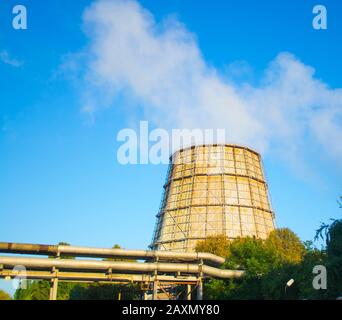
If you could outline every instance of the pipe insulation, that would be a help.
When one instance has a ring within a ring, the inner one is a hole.
[[[180,263],[161,263],[157,262],[153,263],[129,262],[115,261],[85,260],[63,259],[38,258],[22,257],[12,257],[0,256],[0,266],[4,268],[8,267],[12,268],[19,265],[29,269],[51,269],[54,267],[57,269],[80,270],[88,270],[97,271],[110,269],[114,271],[125,272],[140,272],[144,273],[158,271],[156,272],[175,273],[179,272],[183,273],[196,274],[203,273],[204,275],[222,278],[226,278],[241,277],[244,273],[243,271],[235,270],[225,270],[203,265]]]
[[[186,252],[143,250],[110,249],[106,248],[81,247],[77,246],[55,245],[28,244],[18,243],[0,242],[0,253],[32,254],[47,255],[52,255],[63,254],[78,257],[112,258],[143,259],[141,260],[155,259],[168,260],[195,261],[202,260],[214,264],[219,265],[225,262],[225,259],[210,253],[194,252]]]

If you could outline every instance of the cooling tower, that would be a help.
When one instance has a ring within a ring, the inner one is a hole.
[[[211,235],[225,234],[230,239],[249,236],[265,239],[274,228],[274,215],[271,208],[260,155],[256,152],[248,148],[235,145],[202,145],[182,149],[174,153],[171,158],[163,195],[152,242],[151,248],[157,250],[193,251],[198,240],[202,240]]]

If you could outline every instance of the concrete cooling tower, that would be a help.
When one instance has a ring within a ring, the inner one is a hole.
[[[202,240],[211,235],[225,234],[230,239],[249,236],[265,239],[274,228],[274,215],[271,208],[260,156],[257,152],[245,147],[234,145],[202,145],[182,149],[174,153],[171,158],[163,195],[152,242],[151,248],[157,250],[193,251],[198,240]]]

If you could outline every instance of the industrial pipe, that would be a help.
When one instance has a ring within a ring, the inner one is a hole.
[[[47,268],[51,269],[54,267],[57,269],[84,270],[109,270],[109,269],[122,272],[153,272],[153,271],[169,273],[178,273],[176,272],[195,274],[202,273],[206,275],[221,278],[241,277],[244,273],[243,271],[235,270],[225,270],[203,265],[176,263],[146,263],[132,262],[110,261],[62,259],[36,258],[8,257],[0,256],[0,264],[4,267],[14,267],[18,265],[22,265],[28,269],[33,268],[42,269]]]
[[[153,281],[153,276],[144,274],[109,274],[107,271],[103,272],[74,272],[58,270],[58,279],[62,281],[70,281],[81,282],[85,281],[90,282],[99,282],[103,283],[110,282],[142,282],[144,283]],[[56,278],[56,274],[47,269],[42,271],[40,270],[19,270],[14,268],[12,269],[0,269],[0,278],[5,278],[40,279],[46,279],[50,280]],[[197,283],[198,279],[196,275],[179,277],[176,275],[158,275],[158,282],[185,284],[192,284]]]
[[[143,259],[144,260],[156,258],[162,260],[169,260],[192,261],[200,260],[219,265],[225,262],[225,259],[210,253],[206,253],[165,251],[137,250],[115,249],[101,248],[83,247],[60,245],[22,244],[18,243],[0,242],[0,252],[5,253],[30,254],[51,255],[63,254],[66,255],[84,257],[109,258]]]

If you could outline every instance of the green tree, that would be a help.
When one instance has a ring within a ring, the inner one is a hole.
[[[11,300],[11,296],[7,293],[4,291],[0,289],[0,300]]]
[[[201,242],[196,248],[199,252],[199,249],[211,252],[219,252],[226,257],[226,261],[223,266],[225,269],[241,269],[245,271],[244,277],[237,279],[222,280],[214,279],[206,282],[204,293],[206,299],[282,299],[297,298],[301,289],[304,293],[306,288],[312,288],[312,265],[316,264],[320,261],[321,257],[315,256],[316,252],[306,255],[305,246],[295,234],[290,229],[278,229],[270,233],[269,237],[265,240],[247,237],[248,238],[238,238],[228,243],[219,238],[211,237],[207,240]],[[288,280],[295,277],[297,282],[303,282],[305,288],[294,286],[285,293],[285,285]]]
[[[108,284],[77,284],[72,290],[70,294],[70,300],[119,300],[119,296],[121,300],[131,300],[138,299],[140,292],[138,286],[133,284],[122,285]]]
[[[305,250],[304,244],[302,242],[299,238],[294,232],[287,228],[283,228],[281,229],[276,229],[270,233],[268,237],[265,242],[265,245],[273,251],[275,252],[281,262],[286,263],[297,263],[301,262],[304,256]]]
[[[322,264],[324,260],[324,253],[317,249],[307,249],[300,263],[292,263],[286,262],[277,266],[264,275],[262,279],[262,295],[264,299],[321,299],[324,297],[321,292],[317,292],[312,285],[313,275],[312,271],[314,266]],[[290,279],[294,279],[294,283],[290,288],[285,288],[286,284]]]
[[[226,257],[228,255],[229,245],[230,243],[228,239],[225,235],[216,235],[214,236],[210,236],[206,239],[201,241],[198,241],[196,246],[195,249],[197,252],[205,252],[214,254],[222,257]]]
[[[50,285],[48,281],[41,280],[37,281],[28,280],[27,282],[26,280],[26,289],[18,288],[16,291],[14,295],[15,300],[48,300],[49,298],[49,293]]]
[[[225,246],[225,255],[227,259],[223,267],[227,269],[241,269],[246,271],[245,276],[239,279],[217,280],[211,280],[205,283],[205,288],[204,292],[205,298],[210,299],[262,299],[262,286],[261,281],[263,274],[267,273],[271,268],[277,264],[277,256],[273,250],[266,246],[263,240],[248,237],[246,238],[238,238],[230,242],[227,249]],[[214,242],[210,238],[210,245]]]
[[[327,247],[327,261],[326,265],[328,272],[328,294],[329,298],[336,298],[342,295],[342,219],[333,222],[329,228],[328,234]]]
[[[266,246],[264,240],[247,237],[248,238],[240,238],[233,240],[229,248],[229,253],[225,264],[225,268],[234,269],[241,269],[245,270],[245,274],[243,278],[239,279],[232,279],[228,281],[227,287],[228,289],[226,295],[228,299],[263,299],[262,288],[262,277],[270,271],[270,270],[278,265],[278,261],[276,252],[273,249]]]
[[[17,300],[48,300],[50,292],[50,282],[45,280],[36,280],[32,281],[29,280],[25,289],[18,288],[15,293],[14,298]],[[58,285],[57,300],[69,300],[71,291],[76,285],[75,283],[61,282]]]
[[[225,264],[225,268],[234,269],[241,269],[245,270],[247,276],[257,276],[262,274],[266,272],[273,266],[277,263],[277,255],[273,248],[266,246],[264,240],[253,238],[248,237],[244,238],[238,238],[231,242],[229,248],[227,257],[227,261]]]
[[[319,237],[325,241],[326,245],[325,251],[326,257],[323,264],[326,266],[328,275],[328,286],[326,291],[326,297],[330,299],[335,299],[340,296],[342,296],[342,219],[331,219],[332,222],[329,224],[322,223],[318,230],[317,229],[315,239],[316,241]],[[342,195],[338,201],[339,206],[342,210]]]

